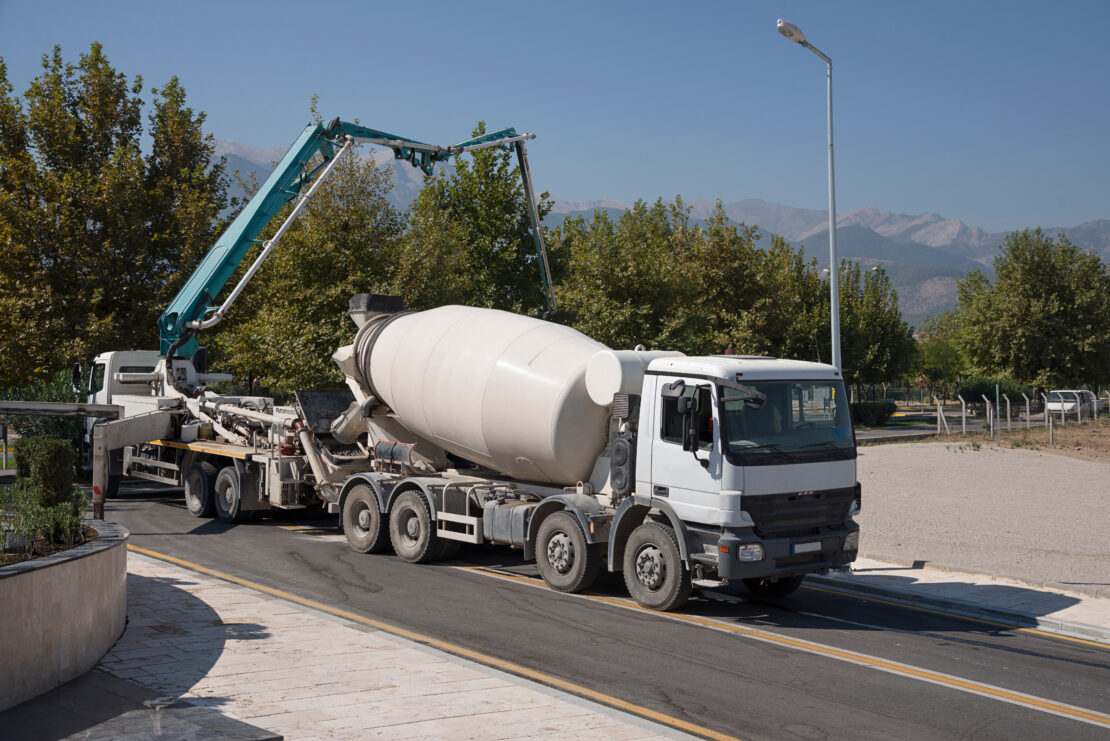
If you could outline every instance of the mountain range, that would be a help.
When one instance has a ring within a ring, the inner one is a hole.
[[[899,295],[899,305],[906,320],[913,325],[928,315],[940,313],[955,306],[956,282],[974,268],[991,273],[991,263],[1007,233],[991,232],[933,213],[911,215],[894,213],[868,205],[837,217],[837,245],[839,257],[859,261],[865,268],[882,264]],[[768,234],[778,234],[795,247],[802,247],[824,267],[828,265],[828,212],[790,206],[757,199],[747,199],[722,205],[731,222],[757,226],[762,235],[761,244],[769,243]],[[216,139],[215,155],[225,157],[228,173],[237,171],[245,177],[253,172],[260,183],[285,152],[285,148],[257,148],[230,141]],[[393,170],[393,188],[388,197],[396,208],[407,209],[423,186],[423,172],[393,159],[391,151],[379,150],[366,155]],[[1110,262],[1110,220],[1102,219],[1070,227],[1045,228],[1049,235],[1065,233],[1074,244],[1098,254],[1105,262]],[[552,227],[571,217],[591,218],[596,210],[606,211],[614,220],[630,206],[614,199],[571,201],[554,198],[554,204],[544,223]],[[686,201],[693,221],[702,221],[711,214],[716,204],[705,200]]]

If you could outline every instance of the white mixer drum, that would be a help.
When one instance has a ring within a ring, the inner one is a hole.
[[[368,370],[373,389],[411,431],[455,454],[517,479],[570,485],[589,479],[597,457],[606,443],[608,410],[592,401],[585,386],[586,366],[593,355],[607,347],[568,327],[503,311],[461,306],[446,306],[391,318],[368,349],[369,365],[360,357],[355,361]]]

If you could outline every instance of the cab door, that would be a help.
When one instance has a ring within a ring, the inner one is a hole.
[[[688,521],[712,524],[718,521],[719,496],[721,489],[722,456],[717,411],[717,391],[714,385],[703,379],[660,377],[656,389],[651,463],[652,477],[652,498],[667,502],[680,518]],[[684,425],[691,421],[681,409],[689,404],[694,406],[693,450],[683,449]]]

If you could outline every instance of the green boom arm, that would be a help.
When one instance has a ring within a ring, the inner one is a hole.
[[[511,127],[445,147],[427,144],[336,119],[328,123],[308,125],[256,194],[219,238],[158,321],[161,355],[191,357],[197,349],[194,330],[214,326],[219,321],[281,236],[345,150],[358,140],[392,148],[395,158],[407,161],[430,175],[436,163],[463,152],[498,146],[513,147],[518,155],[541,268],[548,292],[549,312],[554,310],[554,301],[546,255],[538,220],[524,145],[525,140],[535,137],[531,134],[519,134]],[[299,197],[296,207],[223,304],[217,307],[211,304],[223,288],[263,229],[286,204]],[[318,152],[323,161],[310,170],[309,163]]]

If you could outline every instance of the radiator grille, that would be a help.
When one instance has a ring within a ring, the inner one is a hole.
[[[781,537],[815,533],[822,528],[837,527],[844,522],[855,495],[855,487],[842,489],[763,495],[744,495],[741,501],[743,510],[749,514],[755,524],[755,531],[762,537]]]

